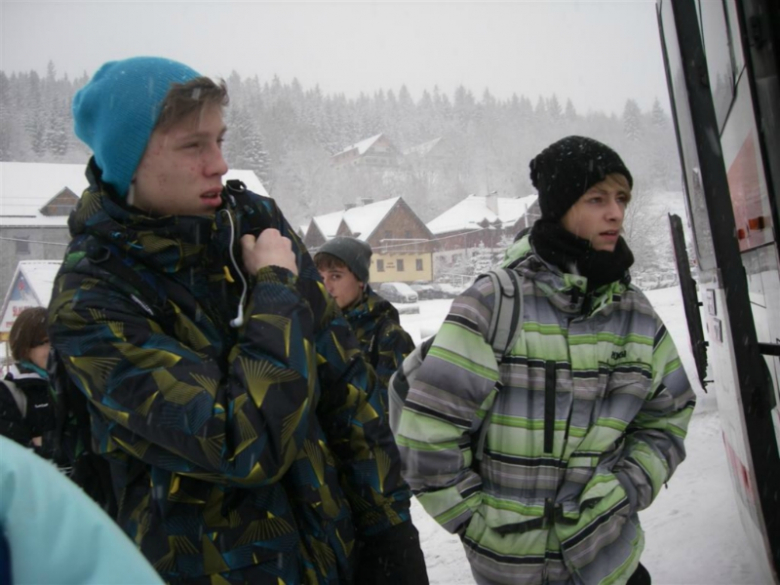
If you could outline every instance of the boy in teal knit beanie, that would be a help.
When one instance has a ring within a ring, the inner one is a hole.
[[[222,153],[227,88],[182,64],[163,58],[140,57],[105,64],[73,100],[76,134],[95,152],[87,167],[90,184],[70,218],[71,241],[54,284],[47,329],[62,368],[88,404],[91,441],[99,461],[110,460],[110,488],[95,496],[115,496],[116,519],[167,583],[318,583],[427,584],[423,554],[409,512],[411,493],[400,474],[400,456],[374,390],[375,378],[344,318],[323,287],[311,258],[274,201],[222,180],[228,168]]]
[[[126,204],[142,211],[146,216],[213,216],[222,205],[222,177],[229,170],[222,154],[222,142],[226,130],[222,111],[228,100],[226,87],[200,75],[188,66],[168,59],[153,57],[138,57],[104,64],[90,81],[74,98],[73,109],[76,134],[95,152],[92,167],[107,192],[124,199]]]
[[[124,60],[105,63],[95,74],[87,85],[80,90],[74,98],[72,108],[76,135],[92,149],[97,165],[101,169],[103,182],[110,184],[122,198],[126,195],[132,178],[145,150],[160,114],[162,104],[173,83],[185,83],[201,75],[186,65],[172,60],[154,57],[137,57]]]

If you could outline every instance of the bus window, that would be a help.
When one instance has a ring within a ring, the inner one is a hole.
[[[674,119],[678,128],[685,129],[678,132],[678,144],[684,177],[683,186],[687,196],[688,217],[694,233],[694,248],[700,275],[714,270],[716,266],[712,236],[699,166],[698,153],[690,108],[686,97],[685,76],[679,47],[676,41],[677,37],[676,26],[670,4],[665,2],[660,5],[660,24],[664,41],[662,45],[666,66]]]
[[[734,97],[736,73],[733,44],[727,24],[726,15],[722,2],[706,0],[698,3],[702,34],[702,39],[705,51],[710,84],[718,127],[722,130]]]

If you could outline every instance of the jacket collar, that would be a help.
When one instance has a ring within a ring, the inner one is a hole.
[[[610,304],[618,302],[628,287],[628,281],[617,281],[609,283],[589,293],[587,291],[588,279],[582,275],[565,272],[541,258],[531,244],[529,235],[525,235],[509,247],[501,266],[514,268],[526,278],[532,279],[548,299],[551,304],[563,312],[574,315],[589,316],[601,311]]]
[[[386,318],[392,320],[395,324],[400,324],[399,314],[396,308],[388,301],[379,295],[368,285],[361,299],[355,304],[344,311],[345,316],[351,324],[368,320],[373,320],[377,321],[381,318]]]
[[[112,244],[125,253],[164,273],[174,273],[193,266],[201,262],[214,231],[231,228],[221,212],[214,217],[177,216],[149,217],[136,208],[128,206],[124,200],[116,195],[112,188],[100,180],[99,169],[90,161],[87,174],[91,184],[83,194],[68,223],[72,237],[92,235]]]

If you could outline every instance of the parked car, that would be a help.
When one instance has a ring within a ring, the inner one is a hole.
[[[439,292],[440,296],[439,298],[455,298],[464,292],[468,287],[466,286],[456,286],[452,284],[446,283],[442,283],[434,285]]]
[[[414,303],[418,302],[418,295],[408,284],[400,282],[387,282],[381,284],[378,293],[388,301],[402,303]]]
[[[409,286],[417,293],[420,300],[424,300],[437,299],[442,298],[441,294],[439,290],[437,290],[436,285],[429,283],[414,283]]]
[[[420,300],[451,299],[456,297],[463,292],[464,288],[460,288],[448,283],[414,283],[409,286],[417,293]]]

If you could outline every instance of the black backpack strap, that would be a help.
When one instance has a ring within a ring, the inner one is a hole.
[[[496,361],[499,366],[514,346],[522,332],[523,314],[522,278],[515,270],[507,268],[498,268],[487,273],[493,284],[495,300],[488,332],[488,337],[496,357]],[[490,421],[490,410],[484,417],[474,451],[474,458],[477,463],[482,459]]]
[[[490,343],[493,348],[496,359],[499,364],[514,345],[520,332],[523,319],[523,297],[521,289],[521,277],[515,270],[500,268],[487,273],[493,285],[495,300],[488,333]]]

